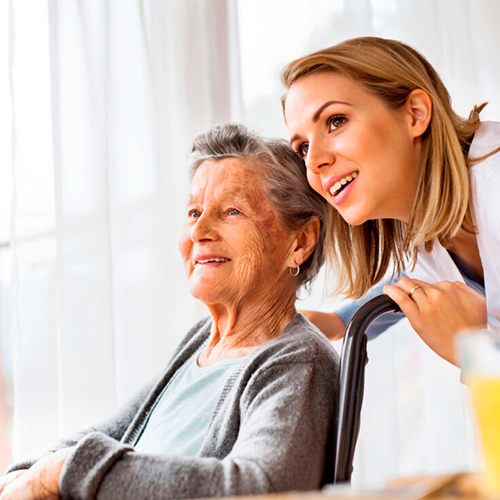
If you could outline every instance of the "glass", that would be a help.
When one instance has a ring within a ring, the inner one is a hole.
[[[489,498],[500,498],[500,333],[482,330],[474,335],[464,335],[459,340],[459,349],[462,360],[462,367],[463,381],[470,387],[472,403],[481,437],[484,459],[484,466],[480,478],[479,490],[482,495]]]

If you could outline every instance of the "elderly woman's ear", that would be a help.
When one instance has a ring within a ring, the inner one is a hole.
[[[317,216],[311,216],[309,220],[299,229],[295,233],[295,237],[291,249],[291,253],[287,263],[288,267],[294,268],[298,265],[302,265],[307,260],[314,250],[318,240],[320,232],[320,222]]]

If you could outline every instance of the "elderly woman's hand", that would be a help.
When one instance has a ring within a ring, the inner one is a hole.
[[[404,277],[393,285],[386,285],[382,290],[398,304],[414,329],[428,346],[443,358],[453,364],[458,365],[456,357],[454,341],[456,334],[462,330],[485,328],[487,319],[486,304],[484,297],[463,283],[445,281],[434,284],[430,284],[419,280]]]
[[[30,469],[21,471],[16,471],[5,476],[0,483],[1,492],[0,496],[0,500],[60,500],[59,479],[62,468],[68,456],[73,452],[74,448],[66,448],[43,458],[33,465]]]
[[[3,492],[7,485],[11,483],[17,479],[18,477],[27,472],[27,469],[20,469],[22,470],[17,470],[4,475],[0,477],[0,494]]]

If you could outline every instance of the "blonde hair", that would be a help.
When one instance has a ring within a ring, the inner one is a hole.
[[[431,121],[423,136],[417,189],[408,223],[390,219],[370,220],[359,226],[350,226],[334,208],[330,207],[326,246],[327,256],[337,278],[336,292],[355,298],[363,296],[372,286],[383,278],[392,264],[394,272],[399,274],[409,263],[414,267],[417,257],[417,247],[424,243],[426,251],[431,251],[435,240],[446,246],[461,227],[471,233],[475,232],[469,200],[469,176],[467,163],[476,162],[496,152],[496,150],[481,158],[468,162],[467,157],[472,139],[480,124],[479,113],[487,103],[474,107],[467,120],[459,116],[452,109],[450,95],[437,73],[427,60],[415,50],[401,42],[373,37],[351,39],[293,61],[285,67],[282,73],[282,80],[287,89],[302,76],[318,72],[336,72],[354,81],[379,98],[394,110],[401,107],[414,89],[422,89],[428,93],[433,103]],[[283,108],[286,101],[286,94],[282,99]]]

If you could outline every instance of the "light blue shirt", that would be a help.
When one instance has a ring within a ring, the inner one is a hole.
[[[403,274],[395,277],[390,281],[383,282],[374,286],[363,298],[352,301],[346,301],[336,312],[347,326],[355,313],[361,306],[369,300],[383,293],[383,288],[385,284],[393,284],[407,274]],[[366,333],[368,340],[372,340],[377,337],[399,321],[405,317],[400,313],[387,313],[376,319],[369,327]],[[485,292],[484,281],[482,284],[469,276],[453,255],[451,256],[461,273],[466,285],[485,297]]]
[[[162,393],[151,414],[143,432],[135,446],[136,450],[144,453],[163,454],[173,454],[184,457],[197,457],[201,448],[212,416],[226,381],[233,370],[244,358],[224,360],[206,367],[200,367],[197,361],[201,351],[197,351],[179,370]]]

